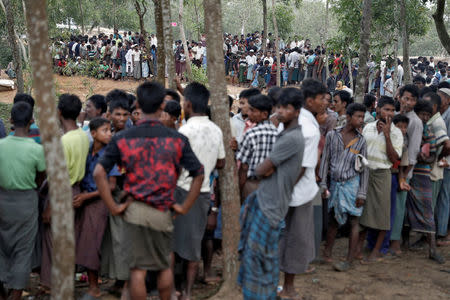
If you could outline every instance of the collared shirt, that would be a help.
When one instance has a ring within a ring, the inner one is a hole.
[[[347,121],[347,116],[348,115],[344,114],[342,115],[341,115],[337,117],[337,121],[335,127],[335,129],[340,128],[345,126]]]
[[[141,120],[136,127],[129,128],[116,134],[106,148],[104,155],[98,160],[108,173],[116,163],[125,173],[124,188],[135,200],[143,202],[161,211],[167,211],[175,202],[173,195],[180,172],[182,167],[188,171],[191,176],[195,177],[204,173],[203,167],[192,150],[188,139],[183,135],[172,129],[165,127],[161,122],[154,120]]]
[[[236,139],[239,144],[242,140],[245,127],[245,121],[243,118],[241,113],[238,113],[231,118],[231,132],[232,136],[236,138]]]
[[[305,168],[305,172],[294,188],[292,195],[292,199],[289,206],[294,207],[300,206],[313,200],[319,190],[316,182],[315,169],[318,162],[318,154],[320,135],[319,125],[316,119],[312,113],[306,109],[302,107],[299,117],[299,124],[301,125],[303,137],[305,145],[301,166]]]
[[[441,152],[443,147],[443,143],[449,139],[447,134],[447,130],[444,119],[438,111],[427,123],[427,125],[435,137],[436,141],[435,141],[437,149],[436,153],[438,156]],[[444,169],[438,166],[438,162],[437,157],[432,165],[432,168],[430,176],[431,180],[436,181],[444,178],[443,177]]]
[[[367,124],[364,128],[362,134],[366,141],[367,147],[367,153],[368,167],[371,169],[389,169],[393,166],[387,155],[386,144],[386,140],[383,132],[378,132],[377,127],[378,121]],[[390,137],[393,147],[400,158],[402,153],[403,140],[403,136],[400,130],[393,124],[391,124]]]
[[[96,153],[92,154],[93,147],[90,145],[89,153],[87,157],[86,164],[86,168],[85,175],[81,183],[81,187],[83,191],[89,192],[93,192],[97,190],[97,186],[94,180],[93,175],[94,169],[97,164],[99,159],[105,151],[105,147],[101,149]],[[114,176],[117,177],[121,175],[117,167],[118,166],[114,166],[108,174],[108,177]]]
[[[352,147],[345,148],[341,132],[342,132],[343,128],[339,128],[328,133],[326,137],[325,147],[323,152],[319,174],[321,181],[320,187],[327,188],[327,176],[329,172],[332,180],[340,182],[346,181],[360,174],[355,169],[355,161],[358,154],[360,154],[365,157],[367,156],[367,147],[365,139],[360,132],[357,132],[358,141],[351,146]],[[368,180],[368,169],[364,168],[360,175],[361,175],[357,194],[357,198],[362,199],[366,199],[367,186]]]
[[[215,167],[218,159],[225,159],[225,150],[223,140],[223,135],[221,129],[215,124],[209,120],[208,116],[196,116],[188,119],[186,124],[179,129],[179,132],[187,137],[194,153],[204,167],[205,177],[201,188],[201,192],[210,192],[210,180],[209,176]],[[185,170],[183,170],[178,180],[177,185],[187,191],[189,190],[192,182],[192,177],[189,177],[189,173]]]
[[[255,168],[267,158],[272,150],[272,147],[276,140],[278,133],[274,125],[268,120],[264,120],[252,128],[245,132],[243,139],[236,156],[236,159],[249,166],[247,177],[255,176]]]

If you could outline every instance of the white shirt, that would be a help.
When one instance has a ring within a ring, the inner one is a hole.
[[[156,36],[152,38],[151,39],[151,46],[154,45],[155,45],[156,48],[157,46],[157,37]]]
[[[197,47],[197,51],[195,55],[195,59],[199,60],[203,57],[202,56],[204,53],[203,47],[199,46]]]
[[[141,51],[140,50],[136,51],[133,50],[131,54],[132,55],[134,56],[134,62],[139,62],[140,60]]]
[[[247,63],[250,67],[250,65],[255,65],[257,62],[257,57],[255,55],[251,56],[249,54],[246,58]]]
[[[402,66],[400,65],[398,65],[398,71],[397,75],[398,81],[398,85],[401,86],[403,85],[402,82],[404,74],[404,70]]]
[[[238,50],[238,46],[236,44],[231,47],[231,51],[233,54],[237,54]]]
[[[273,57],[266,57],[262,60],[265,62],[266,60],[269,61],[269,66],[272,66],[274,61]]]
[[[241,113],[238,113],[232,117],[230,121],[231,123],[231,133],[233,137],[235,137],[237,142],[240,143],[242,140],[245,127],[245,121],[243,118]]]
[[[289,54],[289,60],[290,62],[289,67],[292,68],[297,68],[299,63],[300,54],[297,52],[295,51]]]
[[[221,129],[206,116],[196,116],[188,119],[186,124],[179,129],[179,132],[186,136],[189,140],[192,149],[195,154],[204,167],[204,173],[205,175],[200,192],[205,193],[210,192],[210,180],[209,176],[215,167],[218,159],[225,159],[225,150],[223,140],[223,135]],[[192,181],[192,177],[189,177],[189,174],[184,168],[178,180],[177,185],[187,191],[189,191]]]
[[[390,78],[388,79],[387,79],[383,86],[384,88],[384,95],[386,96],[393,97],[393,89],[394,87],[393,80],[394,79]],[[388,90],[389,88],[389,92]]]

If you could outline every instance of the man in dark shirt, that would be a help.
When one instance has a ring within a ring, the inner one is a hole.
[[[165,94],[165,90],[161,85],[151,82],[146,82],[137,88],[137,106],[142,109],[143,117],[136,126],[116,134],[108,145],[103,156],[99,160],[94,172],[94,176],[100,195],[108,207],[112,215],[124,214],[124,240],[130,245],[128,253],[123,253],[129,257],[130,277],[130,293],[132,299],[146,299],[145,279],[147,270],[158,271],[158,288],[161,299],[170,299],[173,283],[173,275],[170,268],[170,255],[172,251],[173,224],[171,210],[178,214],[186,214],[192,206],[199,195],[204,176],[203,167],[193,152],[186,137],[172,129],[163,126],[159,119],[164,107],[163,101]],[[129,196],[125,203],[118,204],[114,202],[107,179],[107,174],[116,163],[125,171],[124,190]],[[173,195],[182,167],[193,177],[190,189],[183,204],[176,204]]]

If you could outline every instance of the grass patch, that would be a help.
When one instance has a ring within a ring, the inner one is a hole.
[[[13,104],[5,103],[0,103],[0,118],[4,123],[7,135],[8,134],[9,134],[11,126],[10,121],[10,116],[12,105]]]

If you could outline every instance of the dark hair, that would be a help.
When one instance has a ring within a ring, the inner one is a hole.
[[[412,94],[412,96],[416,98],[416,99],[419,98],[419,91],[417,87],[413,84],[409,84],[402,87],[401,87],[399,96],[402,97],[405,92],[408,92]]]
[[[429,97],[432,105],[437,105],[437,110],[439,111],[441,107],[441,100],[440,96],[437,93],[431,92],[427,93],[421,98]]]
[[[272,102],[272,105],[275,106],[277,105],[279,96],[280,96],[282,89],[283,88],[276,86],[274,86],[270,88],[268,92],[268,97],[271,98]]]
[[[28,103],[31,107],[33,109],[35,104],[35,100],[34,99],[31,95],[24,93],[19,93],[15,95],[13,102],[15,104],[19,102],[24,102]]]
[[[177,101],[173,100],[170,100],[166,102],[164,110],[166,112],[170,115],[177,118],[177,119],[180,117],[181,113],[181,107],[179,103]]]
[[[171,89],[166,89],[165,92],[166,97],[167,95],[172,97],[173,99],[174,100],[178,102],[179,104],[181,100],[180,97],[180,95],[175,91]]]
[[[415,113],[417,114],[420,112],[427,112],[431,114],[432,114],[432,104],[429,102],[422,99],[419,99],[416,104],[414,108]]]
[[[413,80],[413,83],[418,82],[423,83],[421,84],[426,84],[426,79],[420,75],[416,75]]]
[[[445,88],[450,88],[450,83],[447,81],[443,81],[438,84],[438,89]]]
[[[350,116],[353,116],[355,112],[361,112],[365,113],[366,111],[366,107],[363,105],[359,103],[353,103],[349,105],[348,106],[346,110],[346,114]]]
[[[304,100],[311,97],[314,98],[318,95],[327,93],[327,89],[322,83],[317,80],[309,78],[303,81],[301,87],[301,92],[302,90]]]
[[[94,105],[96,109],[100,109],[101,111],[101,113],[105,113],[107,109],[107,105],[105,99],[106,98],[102,95],[96,94],[88,98],[88,101],[91,101],[93,105]]]
[[[96,130],[102,126],[106,124],[110,124],[110,122],[108,119],[101,117],[95,117],[97,118],[93,118],[89,123],[89,127],[90,131],[92,131]]]
[[[63,118],[66,119],[74,120],[75,121],[80,113],[82,106],[82,104],[78,96],[77,96],[73,94],[63,94],[59,97],[58,110],[60,111]]]
[[[24,101],[20,102],[18,102],[13,105],[11,112],[11,116],[12,122],[16,128],[23,128],[27,126],[30,122],[32,119],[33,110],[32,106],[28,103]]]
[[[260,90],[259,90],[255,88],[249,88],[251,89],[246,89],[241,91],[239,95],[239,98],[245,98],[249,99],[252,96],[261,94]]]
[[[392,121],[395,125],[399,123],[404,123],[409,124],[409,118],[406,116],[402,114],[398,114],[393,117]]]
[[[126,92],[122,90],[116,89],[115,89],[111,91],[106,95],[105,100],[108,105],[110,105],[111,102],[117,100],[123,100],[129,103],[128,96]]]
[[[184,99],[192,104],[192,108],[194,113],[201,113],[206,114],[207,110],[210,93],[206,87],[200,83],[196,82],[192,82],[185,88],[184,93]]]
[[[278,103],[278,105],[283,106],[291,105],[296,109],[300,109],[302,106],[304,99],[304,95],[300,89],[296,88],[283,88],[279,96]]]
[[[118,100],[114,100],[110,101],[109,106],[109,112],[112,113],[117,109],[123,109],[129,112],[130,108],[128,101],[125,99],[116,99]]]
[[[127,95],[128,103],[130,108],[130,112],[131,112],[131,108],[136,101],[136,96],[130,93],[126,93]]]
[[[391,105],[395,107],[395,102],[393,98],[388,96],[380,96],[382,97],[378,100],[377,107],[377,108],[381,108],[385,106],[386,105]]]
[[[341,102],[345,102],[346,103],[346,107],[354,102],[353,101],[353,100],[350,93],[344,90],[339,90],[334,93],[334,96],[339,96],[341,100]]]
[[[370,94],[366,94],[364,97],[364,98],[363,102],[365,107],[368,108],[372,107],[372,106],[376,101],[376,97]],[[341,99],[342,101],[342,98]]]
[[[230,111],[232,107],[232,106],[234,102],[234,100],[232,96],[228,95],[229,107]]]
[[[155,113],[164,101],[165,94],[165,90],[163,86],[158,83],[154,82],[146,82],[142,84],[137,88],[137,96],[138,102],[144,114]]]
[[[424,95],[431,92],[434,92],[432,87],[430,86],[425,86],[420,90],[419,94],[420,98],[423,98]]]
[[[272,101],[269,97],[265,95],[259,94],[260,95],[255,95],[250,97],[248,100],[249,105],[256,109],[260,111],[264,111],[268,113],[268,116],[270,116],[272,109]]]

